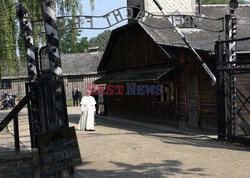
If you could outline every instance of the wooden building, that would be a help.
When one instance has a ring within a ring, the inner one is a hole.
[[[148,18],[140,22],[136,22],[130,23],[113,31],[108,44],[98,68],[99,72],[105,73],[105,76],[94,82],[98,84],[124,85],[123,95],[106,95],[107,111],[108,115],[112,115],[134,120],[147,121],[166,124],[177,126],[186,126],[217,130],[217,123],[216,86],[212,84],[212,80],[173,28],[162,28],[172,26],[166,19],[158,18]],[[199,54],[214,74],[216,74],[216,62],[214,48],[215,42],[219,37],[223,38],[225,33],[207,31],[210,30],[219,31],[222,24],[213,21],[206,24],[209,29],[205,30],[193,28],[181,28],[190,44],[197,50]],[[227,6],[205,6],[201,11],[210,17],[224,17],[228,12]],[[137,89],[139,85],[149,86],[162,85],[163,87],[161,95],[147,94],[146,87]],[[245,7],[240,6],[235,13],[239,19],[245,19],[248,15],[250,11],[249,6]],[[244,22],[239,20],[238,25],[245,25],[242,29],[237,32],[237,38],[250,36],[250,34],[246,29],[250,27],[250,24],[244,24]],[[143,94],[128,95],[127,91],[132,82],[137,86],[136,90]],[[250,44],[242,44],[237,46],[237,50],[250,50]],[[244,85],[248,90],[250,87],[249,79]],[[240,11],[244,8],[244,14]]]
[[[72,92],[73,88],[75,88],[79,90],[84,94],[86,93],[87,85],[87,84],[92,83],[97,79],[100,78],[101,75],[97,73],[97,68],[100,61],[103,53],[101,52],[93,52],[89,53],[85,53],[67,54],[62,54],[62,62],[63,60],[62,66],[63,64],[64,79],[66,98],[71,100],[72,96]]]
[[[95,52],[87,53],[61,54],[63,74],[65,87],[66,98],[71,100],[72,96],[71,91],[75,88],[79,89],[83,94],[86,92],[87,84],[89,83],[93,83],[94,80],[100,78],[100,74],[97,73],[97,67],[101,59],[103,53],[101,52],[93,51]],[[0,97],[5,93],[12,93],[20,97],[25,96],[25,83],[28,81],[27,76],[26,63],[19,65],[19,72],[15,73],[9,73],[5,71],[0,82]]]

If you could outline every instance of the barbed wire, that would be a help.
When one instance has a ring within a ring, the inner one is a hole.
[[[191,8],[192,4],[192,0],[182,1],[184,0],[175,0],[177,1],[169,0],[158,0],[162,5],[165,10],[166,12],[167,10],[168,15],[175,14],[192,14],[196,12],[196,10],[194,7],[193,9]],[[149,10],[150,8],[150,12],[161,13],[153,2],[149,1],[149,3],[145,4],[145,10]],[[15,6],[20,3],[16,3],[9,6],[4,9],[0,9],[0,13],[1,12],[9,8],[11,8]],[[45,35],[43,34],[45,33],[40,30],[33,34],[36,36],[37,34],[38,36]],[[248,27],[244,27],[244,24],[239,24],[238,26],[238,30],[242,29],[246,29]],[[249,19],[243,18],[244,19],[239,19],[239,21],[245,21],[247,24],[250,20]],[[33,22],[34,23],[38,23],[43,20],[38,19],[34,19]],[[18,34],[21,31],[19,30],[16,31]],[[27,1],[25,0],[20,0],[20,2]],[[170,26],[169,26],[168,28],[174,28]],[[152,26],[152,28],[156,28],[154,27]],[[160,27],[157,29],[161,29]],[[146,25],[150,26],[149,24]],[[11,32],[15,31],[16,30],[14,30]],[[237,12],[240,13],[242,12]]]
[[[176,1],[170,0],[158,0],[164,10],[167,14],[178,14],[176,13],[185,14],[195,14],[196,12],[196,7],[193,3],[192,5],[193,0],[185,0],[187,1],[179,0],[174,0]],[[149,1],[149,2],[145,4],[145,10],[148,11],[156,13],[161,14],[161,12],[153,1]]]

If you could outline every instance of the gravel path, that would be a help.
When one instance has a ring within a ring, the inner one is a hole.
[[[76,131],[83,164],[75,167],[75,178],[88,177],[127,177],[131,178],[142,177],[202,177],[234,178],[236,177],[245,178],[250,178],[250,148],[224,142],[217,141],[213,136],[200,133],[191,130],[187,131],[180,130],[173,128],[147,124],[142,124],[137,122],[127,121],[117,118],[108,116],[106,117],[98,117],[96,120],[96,132]],[[20,177],[30,177],[30,161],[28,125],[27,114],[24,109],[19,118],[20,122],[21,156],[17,157],[14,152],[14,139],[12,133],[4,131],[0,133],[0,178],[4,177],[16,177],[17,174]],[[77,126],[80,115],[80,108],[73,108],[68,108],[70,126]],[[9,128],[10,132],[12,128],[10,124]]]
[[[233,177],[250,178],[250,148],[239,146],[224,142],[220,142],[205,135],[196,133],[192,135],[192,132],[181,134],[179,130],[171,129],[170,132],[165,131],[160,131],[160,129],[150,128],[150,125],[146,126],[140,126],[131,122],[121,122],[120,118],[101,117],[96,119],[97,126],[95,132],[77,131],[78,140],[83,162],[84,164],[76,167],[76,177],[149,177],[216,177],[220,178],[225,177]],[[77,126],[79,117],[77,109],[72,108],[69,112],[70,118],[70,122],[72,126]]]

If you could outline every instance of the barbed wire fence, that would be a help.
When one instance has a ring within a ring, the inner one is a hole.
[[[228,4],[219,4],[221,5],[216,4],[204,5],[204,1],[202,0],[190,0],[158,0],[167,15],[198,15],[210,18],[221,18],[225,17],[226,14],[229,14]],[[248,19],[250,13],[250,4],[246,2],[247,3],[239,3],[239,9],[242,5],[242,7],[249,7],[249,8],[244,8],[244,10],[235,9],[235,13],[237,18],[237,30],[238,32],[245,31],[250,28],[250,22],[249,17]],[[149,11],[153,14],[160,15],[162,15],[162,13],[157,6],[153,1],[147,1],[147,3],[145,3],[145,11]],[[225,13],[219,12],[214,14],[210,12],[209,13],[209,8],[202,8],[207,6],[214,7],[221,7],[219,8],[225,7]],[[211,39],[211,42],[208,44],[202,44],[205,45],[214,45],[214,39]],[[219,35],[221,38],[225,38],[224,37],[223,33],[218,32],[218,37]],[[246,37],[250,36],[250,31],[249,34],[245,34],[245,38]],[[244,41],[245,45],[245,46],[249,46],[246,41]],[[212,25],[208,23],[203,25],[207,26]],[[198,13],[201,12],[201,14]]]
[[[177,14],[188,15],[197,15],[198,13],[198,4],[199,6],[198,0],[174,0],[176,1],[170,0],[158,0],[162,5],[164,9],[167,13],[169,15]],[[246,11],[237,11],[236,9],[236,15],[240,16],[242,18],[238,18],[237,31],[245,30],[249,28],[248,24],[250,24],[250,20],[248,19]],[[45,36],[43,29],[43,21],[42,21],[38,19],[33,19],[33,22],[37,27],[38,23],[42,23],[41,28],[38,28],[34,29],[34,36],[38,36],[36,43],[39,45],[43,44],[43,40],[42,40]],[[16,50],[16,44],[9,44],[9,42],[5,40],[4,42],[2,35],[5,33],[9,33],[9,31],[3,31],[5,32],[0,32],[0,50]],[[145,11],[149,11],[153,13],[154,14],[158,14],[162,15],[162,14],[158,8],[153,1],[153,0],[149,1],[145,1]],[[18,3],[13,3],[15,4],[11,4],[7,7],[4,7],[0,8],[0,12],[1,12],[14,8],[16,8],[17,4]],[[208,18],[209,17],[218,18],[223,16],[215,16],[215,15],[208,12],[201,11],[202,14],[209,14]],[[16,29],[16,34],[20,33],[20,29]],[[27,0],[21,0],[18,2],[24,2]],[[213,40],[211,40],[211,44],[215,44]],[[204,5],[203,4],[202,0],[201,1],[201,5]],[[14,13],[13,18],[15,18],[15,14]],[[210,5],[213,6],[218,6],[216,5]],[[227,4],[224,5],[227,6]],[[250,34],[247,35],[250,36]],[[245,5],[248,6],[250,5]],[[0,58],[1,60],[1,55]]]
[[[165,15],[180,14],[192,15],[196,14],[197,11],[196,6],[197,3],[196,0],[174,0],[176,1],[170,0],[158,0],[158,1],[161,5],[164,10],[167,14]],[[145,4],[145,10],[148,11],[152,12],[154,14],[162,14],[158,7],[156,5],[153,1],[146,1]]]

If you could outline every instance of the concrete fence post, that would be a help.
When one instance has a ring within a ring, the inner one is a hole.
[[[39,159],[38,150],[37,148],[33,148],[32,151],[32,177],[35,178],[40,178],[40,174]]]

